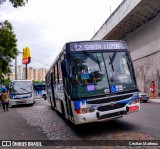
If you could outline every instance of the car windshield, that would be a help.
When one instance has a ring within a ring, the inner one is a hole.
[[[28,81],[15,81],[11,83],[10,88],[10,94],[22,94],[31,93],[32,91],[32,82]]]

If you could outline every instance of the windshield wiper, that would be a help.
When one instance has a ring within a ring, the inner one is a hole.
[[[131,58],[129,57],[128,53],[125,53],[127,64],[129,68],[130,72],[131,70],[132,75],[131,75],[133,78],[133,71],[131,62],[132,62]]]
[[[114,67],[112,62],[111,64],[111,56],[109,54],[109,58],[110,60],[109,65],[111,65],[112,70],[114,73]]]
[[[29,91],[28,90],[24,88],[19,88],[26,91],[29,93],[31,92]]]
[[[101,72],[101,68],[100,63],[102,62],[98,59],[99,58],[93,55],[93,54],[88,51],[82,51],[85,53],[94,61],[99,65],[100,70]]]
[[[117,50],[115,50],[111,58],[110,54],[109,57],[110,60],[109,65],[111,65],[113,72],[114,72],[113,62],[117,53]]]
[[[109,62],[110,66],[113,62],[117,53],[117,50],[115,50],[111,58],[109,54],[110,60],[110,64]]]

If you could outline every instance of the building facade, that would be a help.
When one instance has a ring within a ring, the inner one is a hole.
[[[17,68],[17,79],[24,79],[24,76],[23,78],[24,74],[24,70],[22,65],[18,65]]]
[[[156,96],[160,95],[160,64],[159,66],[160,53],[160,0],[152,0],[154,1],[146,0],[123,0],[121,4],[118,7],[105,22],[95,34],[91,39],[94,40],[124,40],[127,44],[129,50],[130,50],[135,72],[138,88],[143,92],[150,93],[149,88],[152,81],[155,81],[156,91]]]
[[[28,67],[27,70],[27,79],[37,81],[41,81],[39,82],[44,81],[45,81],[45,77],[47,70],[44,68],[37,69],[32,67]],[[17,79],[24,79],[26,78],[25,74],[26,76],[26,68],[22,65],[18,65],[17,68]],[[13,80],[15,79],[15,73],[11,73],[10,75],[10,79]]]
[[[38,81],[45,81],[46,69],[42,68],[38,70]]]

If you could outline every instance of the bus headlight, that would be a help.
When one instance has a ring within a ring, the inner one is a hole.
[[[27,97],[30,98],[32,97],[32,94],[31,94]]]
[[[96,107],[94,106],[89,105],[89,107],[86,103],[86,100],[82,100],[78,101],[74,101],[74,107],[76,114],[82,114],[94,112]]]
[[[82,109],[77,109],[74,111],[78,114],[83,114],[87,113],[87,108],[80,108]]]
[[[89,109],[88,107],[88,112],[90,112],[90,113],[95,111],[95,109],[91,107]]]
[[[91,107],[87,108],[83,108],[75,110],[75,111],[77,114],[81,114],[90,113],[95,111],[95,109]]]

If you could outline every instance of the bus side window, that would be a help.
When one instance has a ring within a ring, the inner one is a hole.
[[[59,58],[58,65],[58,83],[61,83],[62,79],[62,73],[61,66],[61,62]]]
[[[54,67],[54,84],[58,83],[57,82],[57,63]]]

